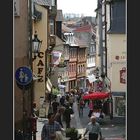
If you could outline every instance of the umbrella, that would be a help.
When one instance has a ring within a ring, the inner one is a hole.
[[[88,94],[83,96],[84,101],[86,99],[104,99],[109,97],[111,95],[109,93],[103,92],[92,92]]]

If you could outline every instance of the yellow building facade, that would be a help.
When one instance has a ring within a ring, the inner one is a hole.
[[[34,81],[34,101],[36,104],[36,108],[39,109],[40,109],[42,105],[41,102],[42,98],[46,99],[45,98],[46,84],[45,85],[46,81],[45,75],[46,67],[45,69],[46,63],[46,51],[48,44],[48,11],[47,7],[46,7],[36,4],[35,6],[38,11],[42,13],[42,15],[41,20],[34,22],[33,23],[33,34],[37,31],[38,38],[42,41],[42,46],[41,44],[40,52],[37,57],[33,60],[33,73],[39,77],[39,79]]]

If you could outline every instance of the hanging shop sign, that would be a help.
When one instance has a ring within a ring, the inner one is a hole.
[[[58,65],[60,63],[62,52],[58,51],[53,51],[52,54],[52,64],[54,65]]]
[[[40,79],[38,79],[38,82],[43,82],[44,81],[43,78],[43,74],[42,76],[44,68],[44,64],[42,60],[43,56],[44,58],[44,53],[43,52],[39,52],[38,58],[39,57],[40,58],[37,64],[37,73],[39,78],[40,76]]]
[[[126,82],[126,68],[124,66],[120,71],[120,83],[125,84]]]

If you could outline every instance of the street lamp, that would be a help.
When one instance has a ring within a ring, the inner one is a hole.
[[[41,46],[42,42],[42,41],[38,39],[37,32],[38,31],[35,31],[34,38],[32,41],[32,53],[34,53],[34,57],[36,58],[36,57],[40,51]]]

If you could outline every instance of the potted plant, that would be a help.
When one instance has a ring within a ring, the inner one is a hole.
[[[67,128],[66,131],[66,137],[70,137],[71,140],[73,140],[77,139],[78,135],[78,130],[76,128],[72,127],[73,128]]]

